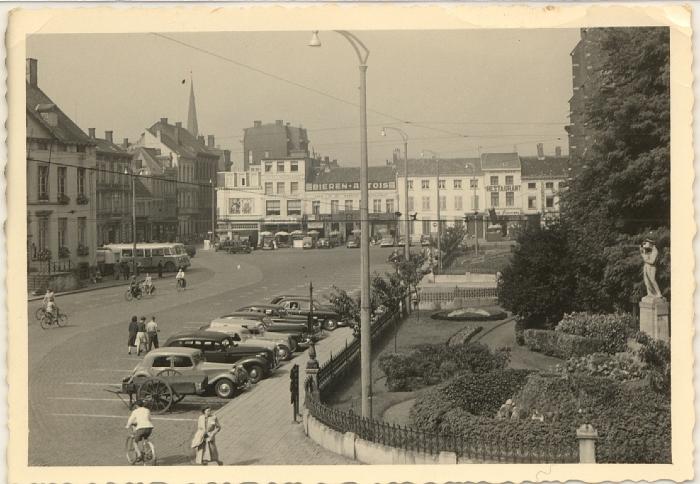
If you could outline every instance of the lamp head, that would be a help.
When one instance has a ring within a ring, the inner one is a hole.
[[[386,132],[385,128],[382,128],[380,133],[382,137],[385,137],[386,136]]]
[[[313,31],[311,40],[310,41],[308,45],[311,47],[321,47],[321,42],[318,36],[318,31]]]

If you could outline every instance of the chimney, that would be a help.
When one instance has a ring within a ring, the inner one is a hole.
[[[123,141],[123,147],[126,151],[129,147],[129,142],[128,138],[124,138]]]
[[[215,148],[215,136],[213,135],[208,135],[207,142],[208,142],[207,145],[209,148]]]
[[[105,139],[110,143],[114,142],[113,141],[113,131],[105,131]]]
[[[160,118],[160,123],[164,125],[167,125],[168,123],[168,118]]]
[[[38,60],[31,58],[26,58],[26,80],[31,86],[38,87]]]
[[[88,130],[90,139],[94,139],[95,138],[95,134],[96,130],[95,128],[89,128]]]
[[[561,157],[562,155],[562,150],[560,146],[556,146],[555,149],[555,156],[557,157]]]
[[[539,160],[543,160],[545,159],[544,152],[543,143],[538,143],[537,146],[537,156]]]
[[[176,122],[175,124],[175,128],[174,132],[175,142],[178,144],[180,144],[180,131],[182,127],[182,122]]]
[[[197,139],[198,139],[199,143],[203,146],[205,145],[205,139],[203,135],[199,135]]]
[[[262,124],[260,120],[255,120],[254,123],[254,127],[261,127]]]
[[[283,126],[283,120],[276,120],[275,122],[276,126]]]

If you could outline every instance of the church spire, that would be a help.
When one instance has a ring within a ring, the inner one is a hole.
[[[191,75],[191,88],[190,92],[188,112],[187,125],[187,130],[196,138],[198,135],[198,130],[197,115],[196,111],[194,89],[193,84],[192,73]]]

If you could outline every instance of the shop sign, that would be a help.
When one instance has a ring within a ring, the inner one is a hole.
[[[235,215],[244,214],[249,214],[253,213],[254,209],[254,199],[250,198],[229,198],[229,214]]]
[[[338,182],[336,183],[325,183],[321,184],[315,183],[306,183],[306,191],[330,191],[353,190],[360,190],[360,182]],[[396,181],[386,181],[384,182],[368,182],[368,190],[396,190]]]
[[[324,227],[324,223],[322,222],[308,222],[307,226],[311,229],[323,229]]]
[[[489,185],[487,186],[486,187],[486,191],[491,192],[510,192],[519,191],[520,189],[520,185],[503,185],[505,186],[497,185]]]

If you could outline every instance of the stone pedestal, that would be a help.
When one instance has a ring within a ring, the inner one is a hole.
[[[595,445],[598,438],[598,432],[589,424],[584,424],[577,429],[576,433],[579,444],[579,463],[596,463]]]
[[[669,342],[670,340],[669,317],[669,310],[668,303],[663,297],[655,297],[646,295],[639,303],[640,313],[640,330],[646,333],[652,338]]]

